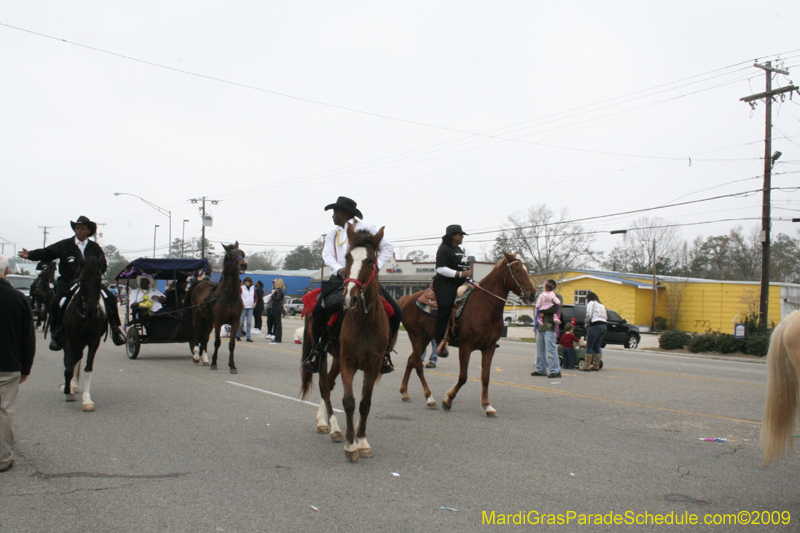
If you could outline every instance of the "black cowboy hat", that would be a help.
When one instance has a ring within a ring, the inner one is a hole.
[[[455,224],[447,226],[445,235],[442,237],[445,238],[454,234],[461,234],[465,235],[469,235],[463,231],[461,225]]]
[[[363,219],[363,215],[357,208],[357,203],[353,200],[344,196],[340,196],[335,203],[327,205],[325,208],[325,211],[332,209],[337,209],[342,210],[348,212],[352,214],[359,219]]]
[[[87,226],[89,230],[89,237],[95,235],[97,228],[97,224],[91,221],[88,217],[82,215],[75,221],[70,222],[73,232],[77,224],[83,224]]]

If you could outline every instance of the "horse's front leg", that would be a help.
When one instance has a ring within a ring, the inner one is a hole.
[[[490,405],[488,393],[490,377],[491,366],[495,349],[495,343],[492,343],[491,347],[483,351],[482,352],[482,365],[481,380],[482,384],[481,405],[487,417],[497,418],[497,411]]]
[[[82,353],[78,355],[77,361],[74,354],[75,350],[69,340],[66,340],[64,346],[64,383],[60,386],[60,390],[65,394],[65,401],[70,402],[75,401],[75,393],[78,392],[77,382],[74,378],[79,364]]]
[[[217,370],[217,360],[219,348],[221,345],[221,324],[215,323],[214,328],[215,339],[214,344],[214,352],[212,356],[210,368],[212,370]],[[233,331],[231,331],[231,335],[233,335]]]
[[[373,456],[371,448],[366,437],[366,431],[367,421],[371,406],[371,400],[375,381],[379,373],[378,366],[365,371],[362,389],[362,397],[359,406],[359,411],[360,417],[356,435],[356,444],[359,456],[365,458],[369,458]],[[382,353],[376,357],[382,358]]]
[[[353,393],[353,384],[354,370],[347,365],[342,365],[341,370],[342,381],[344,392],[342,401],[346,416],[345,450],[347,461],[354,462],[359,459],[359,455],[358,448],[355,442],[354,420],[355,400]]]
[[[422,386],[427,406],[432,409],[437,409],[437,402],[433,397],[430,389],[424,376],[424,368],[422,362],[422,355],[430,342],[430,339],[424,343],[412,342],[412,353],[409,357],[401,385],[400,390],[402,401],[406,402],[410,401],[410,397],[408,393],[408,384],[412,370],[415,370]]]
[[[234,352],[236,341],[236,336],[233,332],[237,332],[241,321],[237,318],[232,321],[231,326],[231,334],[229,342],[229,368],[231,374],[238,374],[238,370],[235,365],[234,358]]]
[[[94,359],[99,346],[100,338],[98,338],[96,343],[88,348],[87,359],[86,364],[84,369],[85,381],[84,391],[82,399],[83,406],[82,407],[84,412],[92,412],[96,409],[91,399],[90,392],[90,388]]]
[[[455,386],[448,391],[445,398],[442,403],[443,408],[447,410],[451,409],[453,401],[461,387],[467,382],[468,368],[469,360],[472,349],[471,347],[466,347],[465,343],[461,342],[459,350],[459,355],[460,371],[458,380]]]

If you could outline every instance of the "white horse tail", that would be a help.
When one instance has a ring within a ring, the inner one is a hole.
[[[798,357],[800,363],[800,354],[792,354],[787,346],[788,337],[799,334],[800,312],[794,311],[777,325],[772,334],[768,354],[768,385],[761,429],[760,444],[763,454],[763,465],[766,466],[776,459],[793,450],[793,434],[798,408],[798,370],[792,360],[792,356]],[[791,340],[792,348],[797,348]]]

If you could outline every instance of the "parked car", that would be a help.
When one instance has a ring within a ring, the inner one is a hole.
[[[21,292],[27,297],[30,297],[30,287],[37,278],[36,276],[16,274],[9,274],[6,279],[10,282],[12,286]]]
[[[607,332],[604,337],[601,347],[605,347],[606,344],[618,344],[622,345],[626,348],[634,349],[639,345],[640,339],[640,333],[638,327],[631,325],[617,313],[613,310],[607,309],[608,320],[607,321]],[[562,324],[566,324],[574,319],[575,328],[574,333],[578,338],[586,336],[586,330],[584,326],[584,322],[586,314],[586,305],[571,305],[567,304],[562,306]]]
[[[302,314],[304,307],[302,300],[298,298],[286,298],[284,305],[285,313],[293,316]]]

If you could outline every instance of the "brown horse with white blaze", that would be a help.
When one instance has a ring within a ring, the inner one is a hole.
[[[381,300],[377,263],[378,248],[383,237],[383,227],[374,236],[366,231],[353,232],[352,225],[347,229],[350,246],[346,259],[343,308],[347,311],[343,319],[337,349],[331,350],[335,356],[329,373],[327,369],[327,357],[323,362],[319,377],[319,385],[322,398],[317,418],[318,432],[327,433],[329,421],[332,430],[331,437],[334,441],[340,440],[341,436],[330,399],[330,394],[337,374],[341,374],[344,391],[343,404],[346,415],[345,450],[347,461],[354,462],[361,457],[372,457],[372,449],[366,438],[366,428],[374,385],[379,378],[383,357],[389,342],[390,329],[387,315]],[[364,374],[357,429],[354,423],[355,400],[353,390],[353,380],[358,369]],[[311,388],[311,374],[303,369],[301,373],[301,393],[304,398]],[[306,342],[309,335],[306,330]]]
[[[459,330],[458,340],[460,371],[456,385],[449,390],[442,405],[448,411],[458,391],[467,381],[468,365],[472,351],[480,350],[482,355],[482,383],[481,406],[488,417],[497,417],[497,411],[490,405],[488,393],[491,365],[496,345],[504,330],[503,311],[508,296],[511,291],[528,304],[533,303],[536,294],[527,269],[519,255],[503,252],[504,256],[472,292],[460,317],[456,320]],[[414,368],[420,380],[429,407],[436,408],[436,403],[425,379],[421,356],[435,335],[436,318],[421,311],[415,303],[424,290],[397,300],[403,312],[403,322],[414,350],[409,357],[400,390],[403,401],[411,401],[408,392],[408,383],[411,372]]]
[[[206,354],[211,330],[215,331],[214,352],[210,364],[211,370],[217,370],[217,359],[221,341],[221,327],[225,324],[231,324],[231,332],[229,344],[229,367],[231,375],[238,373],[234,360],[234,352],[236,340],[235,333],[238,329],[241,315],[244,306],[240,294],[240,281],[239,274],[246,271],[245,253],[239,249],[238,241],[231,245],[222,245],[226,251],[221,279],[218,284],[207,280],[193,285],[188,296],[193,307],[193,324],[194,328],[193,359],[195,363],[199,363],[201,357],[205,366],[210,365]]]
[[[800,311],[793,311],[780,322],[772,332],[768,354],[768,384],[761,430],[760,445],[763,452],[763,464],[766,466],[774,460],[793,450],[793,434],[797,419],[799,395],[798,391],[800,379]]]

